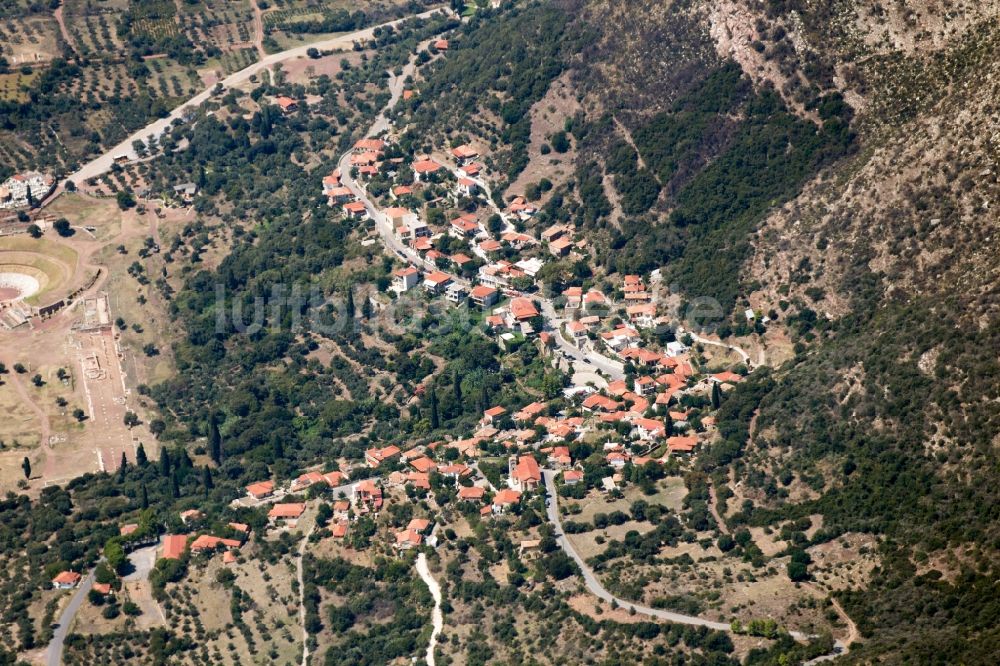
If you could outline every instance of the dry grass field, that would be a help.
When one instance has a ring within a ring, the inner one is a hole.
[[[0,385],[0,407],[12,417],[0,421],[0,490],[13,489],[23,480],[21,462],[26,455],[32,464],[31,492],[50,482],[63,482],[85,470],[117,469],[123,451],[131,462],[140,441],[150,457],[156,457],[156,441],[147,428],[153,416],[152,405],[137,390],[141,384],[152,385],[169,377],[175,369],[168,345],[173,333],[161,293],[147,281],[140,280],[134,268],[137,263],[146,275],[157,274],[165,264],[156,251],[143,256],[150,243],[163,244],[159,233],[175,234],[174,226],[187,220],[186,211],[168,211],[160,217],[153,212],[121,211],[113,201],[79,194],[63,194],[50,206],[51,216],[68,218],[76,233],[65,239],[50,231],[39,240],[21,236],[0,238],[0,269],[36,276],[44,288],[25,303],[47,304],[89,285],[68,307],[47,319],[35,318],[14,330],[0,329],[0,359],[10,371]],[[121,319],[124,326],[90,331],[78,330],[101,294],[105,294],[110,311],[106,324]],[[142,424],[131,429],[123,424],[126,411],[136,412]],[[11,371],[17,362],[26,366],[23,375]],[[86,415],[81,421],[73,413],[79,408]],[[37,373],[41,385],[32,381]]]

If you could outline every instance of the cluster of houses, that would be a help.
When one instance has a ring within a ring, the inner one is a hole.
[[[573,240],[575,231],[571,226],[558,224],[543,231],[538,237],[517,230],[516,224],[530,221],[538,209],[521,197],[515,197],[501,214],[502,227],[499,231],[487,229],[486,221],[493,213],[492,206],[478,205],[489,201],[488,192],[481,179],[484,168],[479,162],[480,152],[474,146],[466,144],[452,148],[445,159],[419,155],[410,162],[411,181],[394,183],[386,195],[391,204],[378,211],[390,226],[395,240],[409,250],[411,265],[397,270],[393,276],[391,289],[398,294],[421,288],[432,295],[443,295],[451,302],[460,303],[466,300],[481,308],[492,307],[504,294],[513,295],[532,286],[548,255],[560,258],[585,248],[587,242]],[[407,160],[401,157],[387,157],[386,139],[367,138],[357,141],[350,156],[350,167],[360,187],[366,189],[372,177],[381,173],[398,181]],[[323,179],[322,188],[330,206],[340,208],[344,216],[361,221],[370,218],[373,213],[343,182],[343,175],[338,168]],[[446,225],[431,225],[424,217],[417,194],[431,183],[449,186],[457,208]],[[474,213],[457,207],[459,200],[478,198]]]
[[[268,507],[268,523],[273,529],[294,528],[307,509],[305,502],[281,502],[286,494],[304,492],[315,485],[335,491],[331,537],[340,540],[347,536],[353,519],[378,515],[385,506],[387,489],[396,487],[430,491],[432,473],[455,485],[457,501],[475,505],[483,519],[504,514],[521,503],[524,495],[538,490],[544,484],[539,458],[569,487],[583,482],[585,475],[582,461],[573,461],[569,442],[582,439],[589,433],[611,433],[599,451],[611,473],[601,479],[600,490],[613,492],[622,482],[626,465],[664,464],[670,456],[690,454],[704,437],[687,423],[691,413],[672,402],[683,391],[705,389],[716,383],[727,389],[743,379],[738,373],[720,372],[693,383],[689,361],[660,355],[649,367],[656,372],[625,380],[613,381],[602,391],[568,389],[566,395],[576,400],[571,404],[536,401],[522,406],[512,412],[500,404],[485,410],[476,430],[470,438],[439,441],[405,450],[393,445],[368,449],[363,457],[370,476],[351,484],[347,471],[305,472],[281,488],[269,479],[247,485],[243,502]],[[222,562],[230,565],[250,534],[250,526],[230,521],[223,535],[199,532],[163,536],[161,558],[178,559],[185,553],[221,553]],[[392,546],[398,551],[436,544],[434,520],[417,517],[395,534]],[[487,442],[494,451],[498,443],[508,454],[508,473],[503,487],[496,487],[482,475],[475,462]],[[51,581],[54,588],[65,589],[77,586],[81,575],[67,570]],[[205,518],[199,510],[191,509],[178,514],[182,524],[194,528]],[[121,536],[131,536],[139,526],[132,524],[121,526]],[[699,418],[702,428],[714,427],[714,417]]]
[[[0,184],[0,210],[9,209],[25,208],[34,202],[39,202],[49,195],[55,185],[55,181],[52,176],[36,172],[25,172],[27,173],[16,174]]]

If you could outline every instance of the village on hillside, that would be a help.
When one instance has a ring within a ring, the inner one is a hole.
[[[441,492],[474,510],[482,521],[516,512],[529,498],[546,494],[543,472],[550,472],[561,496],[616,499],[629,484],[663,477],[666,465],[676,473],[699,446],[715,437],[715,412],[722,398],[750,369],[746,363],[731,363],[736,371],[707,372],[692,352],[692,336],[675,337],[677,323],[664,313],[659,275],[626,275],[602,288],[571,286],[555,290],[543,281],[545,265],[561,259],[585,260],[589,243],[569,224],[557,223],[530,233],[537,208],[521,195],[500,208],[491,193],[483,149],[465,142],[439,154],[406,154],[390,133],[358,140],[336,168],[317,183],[329,205],[364,226],[402,266],[395,269],[388,294],[372,294],[379,308],[411,292],[483,313],[479,325],[504,348],[530,343],[573,378],[557,401],[534,400],[527,396],[515,404],[498,404],[484,410],[477,430],[460,437],[404,448],[393,446],[369,449],[360,465],[343,459],[336,470],[313,469],[291,480],[262,479],[246,487],[246,496],[232,501],[233,516],[256,512],[265,531],[297,529],[305,516],[331,538],[348,543],[359,528],[366,543],[374,534],[374,520],[394,504],[422,502],[430,494]],[[237,520],[207,523],[195,507],[178,514],[177,532],[163,536],[157,556],[169,560],[192,554],[220,552],[224,564],[231,564],[251,535],[251,525]],[[386,549],[397,552],[436,544],[440,519],[431,512],[394,525],[386,534]],[[129,548],[147,544],[151,535],[136,524],[124,524],[119,534]],[[80,582],[79,573],[63,570],[53,580],[53,586],[63,590]],[[274,101],[285,114],[297,111],[300,101],[280,95]],[[433,50],[440,56],[448,52],[448,40],[437,40]],[[441,216],[441,201],[448,202],[454,214]],[[401,93],[404,100],[418,93],[409,88]]]

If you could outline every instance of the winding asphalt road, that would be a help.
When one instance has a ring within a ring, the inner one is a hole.
[[[145,141],[149,135],[160,136],[169,129],[175,120],[182,120],[189,111],[208,100],[212,96],[213,86],[202,91],[174,109],[167,117],[154,121],[142,129],[135,132],[113,148],[83,166],[67,178],[77,184],[109,171],[113,165],[116,156],[125,155],[132,159],[137,157],[132,145],[134,141]],[[244,83],[252,77],[273,66],[287,60],[306,56],[309,49],[328,50],[343,48],[351,48],[355,41],[372,38],[376,29],[393,26],[414,18],[426,18],[442,10],[438,8],[332,38],[299,46],[292,49],[269,55],[257,62],[227,77],[219,82],[226,89]]]
[[[614,360],[592,349],[580,349],[563,338],[560,329],[565,320],[559,316],[553,303],[548,299],[540,299],[543,313],[550,327],[554,340],[561,351],[574,359],[574,371],[581,372],[600,370],[612,381],[625,379],[624,364]]]
[[[548,495],[551,501],[547,502],[546,512],[549,520],[556,529],[556,541],[576,563],[580,569],[587,588],[591,593],[609,603],[613,602],[622,608],[655,618],[679,624],[702,626],[716,630],[730,632],[732,628],[729,624],[665,610],[651,608],[615,597],[603,586],[593,571],[580,555],[564,533],[559,515],[558,498],[554,481],[555,471],[544,469],[542,473]],[[832,660],[844,652],[846,647],[839,639],[834,646],[834,652],[810,661],[809,664]],[[813,637],[800,632],[790,631],[789,635],[797,641],[806,641]]]
[[[64,643],[76,614],[90,591],[94,582],[95,570],[91,570],[81,582],[69,603],[59,617],[58,625],[48,646],[45,655],[46,666],[61,666]]]
[[[731,625],[715,621],[665,610],[647,607],[615,597],[601,583],[593,571],[580,555],[564,533],[559,515],[556,487],[554,481],[555,472],[551,470],[542,470],[545,486],[550,499],[546,508],[547,517],[556,529],[556,541],[576,563],[580,569],[586,586],[591,593],[607,602],[615,604],[628,610],[633,609],[638,613],[674,623],[697,626],[702,626],[721,631],[731,631]]]

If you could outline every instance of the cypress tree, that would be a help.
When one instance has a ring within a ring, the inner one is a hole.
[[[430,419],[432,429],[438,429],[440,424],[439,419],[439,409],[436,388],[431,388],[430,405],[431,410]]]
[[[140,443],[137,448],[136,455],[136,462],[139,467],[145,467],[148,463],[148,459],[142,443]]]
[[[457,406],[456,408],[461,411],[462,400],[462,396],[461,379],[456,371],[453,376],[453,385],[454,399]]]
[[[175,499],[180,497],[179,479],[179,475],[176,471],[171,477],[171,491],[172,495]]]
[[[371,319],[373,312],[373,308],[370,297],[365,297],[362,303],[361,310],[362,317],[367,320]]]
[[[161,476],[166,477],[170,475],[171,465],[170,457],[167,449],[163,448],[161,451],[160,466],[160,470]]]
[[[272,437],[272,442],[273,456],[275,461],[284,459],[284,455],[283,444],[280,438],[276,435]]]
[[[203,467],[202,479],[206,492],[214,487],[214,484],[210,468],[207,465]]]
[[[143,510],[147,509],[149,507],[148,494],[147,488],[144,482],[141,487],[141,498],[140,505]]]
[[[353,294],[353,289],[349,286],[347,290],[346,307],[346,312],[348,319],[353,320],[356,315],[356,311]]]
[[[711,404],[714,409],[719,409],[721,402],[721,390],[718,382],[713,382],[711,394]]]
[[[127,464],[128,464],[125,452],[123,450],[121,457],[118,478],[118,482],[122,484],[125,480],[127,468]]]
[[[210,456],[217,465],[221,464],[222,456],[222,449],[221,436],[215,416],[210,419],[209,430]]]
[[[31,464],[29,458],[25,456],[22,462],[22,469],[26,480],[30,478],[31,470]]]

